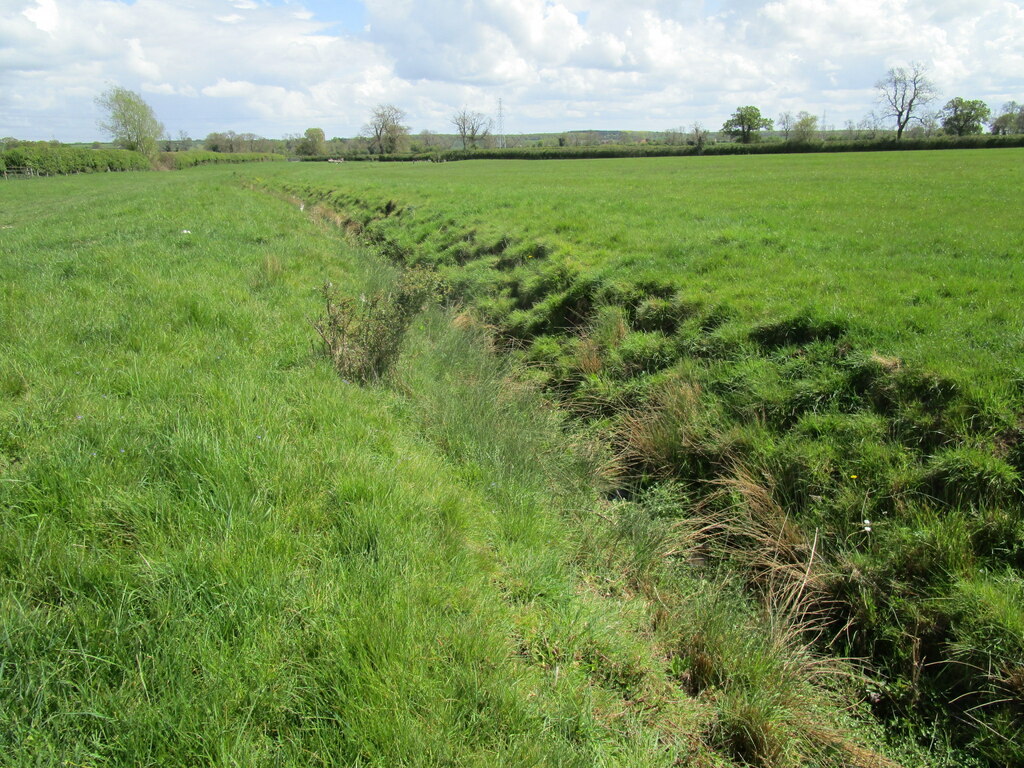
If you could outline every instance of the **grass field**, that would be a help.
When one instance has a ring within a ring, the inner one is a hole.
[[[653,729],[627,716],[610,728],[595,715],[615,701],[568,665],[555,682],[514,651],[518,623],[588,639],[604,608],[578,600],[558,541],[568,540],[546,482],[487,466],[468,474],[437,451],[387,390],[365,390],[343,382],[312,350],[311,320],[320,309],[319,286],[327,280],[356,289],[365,285],[366,268],[338,234],[313,225],[292,206],[250,192],[215,173],[60,179],[3,188],[0,279],[3,290],[0,351],[0,763],[7,765],[326,765],[670,764],[668,754],[650,748]],[[510,604],[497,585],[500,580],[549,597],[543,609]],[[629,631],[617,632],[600,620],[604,653],[635,653]]]
[[[677,288],[682,299],[708,307],[746,327],[784,320],[805,312],[849,322],[851,341],[955,377],[964,377],[1001,387],[1024,359],[1024,310],[1015,288],[1024,282],[1024,224],[1015,205],[1016,192],[1024,182],[1024,151],[1010,149],[983,151],[585,161],[553,161],[536,164],[495,161],[453,163],[308,165],[255,170],[301,196],[325,198],[355,216],[378,217],[390,201],[399,213],[386,233],[403,247],[415,247],[444,263],[501,251],[505,271],[538,253],[567,263],[586,277],[609,284],[632,282]]]
[[[1019,763],[1024,627],[1021,394],[1013,380],[1021,338],[991,330],[987,311],[1020,318],[1010,291],[1022,227],[1010,212],[1019,152],[730,159],[336,167],[281,164],[14,182],[0,189],[0,761],[10,765],[806,766],[999,766]],[[416,264],[438,268],[453,304],[416,315],[395,366],[364,386],[338,375],[313,328],[329,281],[358,329],[378,326]],[[957,287],[933,291],[930,307],[894,299],[927,284],[928,269],[974,275],[973,307]],[[850,278],[829,295],[807,273],[816,253]],[[933,228],[899,229],[896,210],[927,212]],[[948,177],[958,196],[913,181]],[[878,279],[858,282],[849,251]],[[935,327],[959,335],[944,355]],[[860,196],[828,194],[853,177]],[[790,207],[767,190],[793,188]],[[886,269],[902,257],[916,269]]]
[[[640,766],[766,764],[874,765],[880,740],[870,724],[850,717],[858,695],[801,640],[796,617],[778,613],[764,633],[765,615],[726,573],[699,572],[662,553],[689,545],[662,498],[633,503],[601,500],[601,452],[576,438],[534,392],[510,380],[481,330],[436,309],[419,317],[388,386],[343,382],[318,350],[311,322],[323,309],[320,287],[328,281],[352,297],[392,284],[391,270],[291,204],[245,188],[233,170],[201,169],[182,173],[63,178],[6,185],[0,211],[0,750],[2,765]]]
[[[999,766],[1020,763],[1024,615],[1012,604],[1024,585],[1024,376],[1024,305],[1019,301],[1024,231],[1015,200],[1024,169],[1021,150],[515,163],[388,164],[252,169],[255,183],[315,204],[398,264],[434,266],[448,279],[452,296],[473,308],[526,368],[526,375],[615,449],[627,495],[667,488],[678,499],[674,509],[699,530],[729,533],[708,546],[745,576],[748,590],[770,602],[774,576],[790,567],[816,574],[818,626],[833,639],[830,652],[869,660],[876,713],[897,728],[909,722],[922,739],[964,750],[956,760]]]

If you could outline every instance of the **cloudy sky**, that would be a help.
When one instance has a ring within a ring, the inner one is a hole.
[[[943,97],[982,98],[994,107],[1012,99],[1024,102],[1024,0],[443,0],[0,0],[0,136],[71,141],[99,139],[94,97],[114,83],[142,93],[172,136],[182,130],[199,139],[211,131],[230,130],[278,137],[317,125],[330,137],[355,135],[376,103],[392,102],[407,111],[411,129],[451,132],[450,115],[461,107],[496,115],[498,98],[503,99],[507,133],[602,128],[661,130],[698,121],[714,129],[739,105],[754,104],[772,118],[782,111],[808,110],[838,127],[875,109],[873,84],[891,67],[917,61],[927,65]]]

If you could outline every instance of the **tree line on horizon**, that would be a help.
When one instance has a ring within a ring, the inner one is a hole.
[[[748,145],[762,140],[768,131],[773,139],[793,144],[809,144],[816,141],[896,139],[978,135],[987,127],[995,135],[1024,134],[1024,104],[1011,100],[994,111],[983,100],[954,97],[936,112],[928,109],[938,98],[938,90],[924,66],[916,63],[906,67],[893,67],[875,84],[880,112],[871,112],[857,124],[850,120],[841,128],[826,125],[818,116],[805,111],[780,113],[776,120],[766,117],[756,105],[739,106],[716,133],[696,121],[688,128],[681,127],[660,131],[572,131],[550,134],[496,134],[493,118],[464,107],[450,116],[451,134],[423,130],[413,136],[404,110],[392,104],[377,104],[357,137],[327,139],[323,129],[315,127],[276,140],[252,133],[212,132],[203,139],[192,139],[184,130],[171,138],[140,94],[115,85],[95,99],[103,114],[98,124],[116,147],[137,151],[152,158],[160,151],[175,152],[199,149],[217,153],[273,153],[299,157],[378,155],[503,148],[591,146],[605,144],[645,144],[692,145],[699,151],[705,144],[726,140]],[[8,137],[0,139],[0,150],[31,143]]]

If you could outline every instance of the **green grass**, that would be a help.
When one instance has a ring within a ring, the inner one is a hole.
[[[253,188],[254,177],[287,192],[307,169],[284,166],[66,178],[11,184],[0,206],[0,752],[10,765],[660,765],[869,766],[894,753],[911,765],[1003,764],[1017,759],[1019,660],[1021,530],[1014,434],[995,433],[1012,401],[972,400],[956,383],[850,349],[817,310],[799,321],[687,308],[692,300],[627,267],[589,262],[566,245],[504,242],[507,219],[450,219],[448,244],[437,250],[438,214],[378,190],[393,216],[364,201],[341,213],[300,207]],[[512,356],[495,354],[491,327],[455,307],[412,317],[401,355],[362,387],[337,375],[347,351],[324,357],[315,328],[327,282],[358,307],[388,308],[403,280],[380,257],[439,265],[452,287],[505,330],[546,317],[549,329]],[[905,741],[955,696],[982,734],[937,718],[928,751]],[[356,248],[333,223],[361,218],[371,250]],[[551,321],[586,309],[569,334]],[[506,315],[493,314],[507,300],[523,301]],[[873,712],[861,701],[868,691],[880,696]],[[835,656],[863,656],[863,669]],[[952,424],[956,439],[935,438]]]
[[[241,188],[227,171],[60,179],[5,188],[0,236],[0,371],[0,754],[4,765],[664,765],[701,747],[689,697],[665,693],[663,710],[677,712],[681,745],[659,744],[657,718],[627,711],[620,693],[575,661],[576,647],[594,643],[608,657],[638,658],[652,676],[664,678],[654,649],[605,602],[579,594],[562,498],[539,471],[529,443],[519,444],[516,472],[490,454],[463,466],[439,450],[413,400],[343,382],[314,350],[311,321],[321,309],[318,288],[326,280],[357,293],[373,277],[337,232],[314,225],[293,206]],[[567,653],[559,668],[533,662],[519,638],[539,631]],[[589,493],[577,478],[571,497],[576,505]]]
[[[638,500],[665,486],[676,496],[670,515],[701,534],[682,547],[736,579],[770,614],[797,577],[811,580],[809,627],[821,651],[864,659],[875,712],[896,733],[909,732],[956,763],[1004,766],[1020,762],[1021,658],[1005,628],[1020,623],[1020,607],[967,607],[964,595],[992,595],[991,573],[1013,593],[1024,569],[1024,394],[1022,378],[1024,311],[1017,295],[1024,228],[1013,201],[1022,176],[1020,149],[984,151],[546,162],[495,162],[282,167],[247,171],[256,183],[317,205],[397,264],[434,266],[451,283],[451,294],[489,324],[532,380],[615,451],[625,493]],[[769,706],[770,692],[800,686],[765,682],[741,686],[720,701],[717,723],[732,722],[716,745],[764,763],[799,759],[772,746],[749,724],[799,720]],[[710,656],[690,634],[687,651],[678,653],[687,676],[700,678]],[[716,643],[725,666],[743,666],[742,637]],[[655,590],[685,595],[689,587],[655,567]],[[753,668],[772,669],[766,650],[754,655]],[[784,663],[799,666],[799,648],[790,647]],[[746,679],[786,680],[764,671]],[[747,695],[756,688],[762,701],[751,706]]]
[[[394,272],[285,201],[245,189],[236,171],[203,169],[179,173],[65,178],[11,186],[0,210],[0,566],[0,752],[3,765],[669,766],[679,764],[726,766],[743,759],[794,767],[813,752],[823,765],[846,765],[842,757],[874,734],[846,713],[847,696],[798,666],[809,658],[802,642],[743,643],[761,614],[734,589],[731,600],[692,601],[711,575],[673,566],[661,554],[669,530],[653,519],[655,505],[603,501],[602,450],[566,431],[566,421],[536,391],[508,377],[508,361],[493,354],[482,328],[437,309],[415,318],[405,350],[383,385],[364,387],[343,380],[318,349],[312,322],[323,310],[320,288],[326,281],[353,298],[395,285]],[[698,690],[687,684],[694,644],[684,626],[700,608],[717,627],[719,677]],[[836,740],[826,748],[812,747],[822,728]]]
[[[385,233],[443,263],[461,247],[479,255],[508,248],[511,265],[532,260],[530,247],[540,243],[549,259],[562,259],[586,278],[612,285],[629,282],[677,288],[682,300],[719,310],[745,328],[781,321],[807,311],[849,322],[851,342],[955,378],[964,377],[999,389],[1007,375],[1017,374],[1024,351],[1024,314],[1015,289],[1024,279],[1018,254],[1024,249],[1024,227],[1013,203],[1024,173],[1022,149],[981,151],[627,160],[389,164],[303,165],[258,170],[266,179],[303,197],[324,197],[356,218],[379,217],[389,200],[401,213]]]

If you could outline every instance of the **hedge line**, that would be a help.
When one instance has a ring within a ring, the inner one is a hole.
[[[31,175],[48,176],[112,171],[150,170],[152,165],[149,159],[139,152],[117,149],[95,149],[80,147],[44,145],[21,145],[0,152],[0,174],[6,175],[10,172],[24,172]],[[204,164],[274,161],[282,161],[286,159],[283,155],[264,153],[247,153],[231,154],[200,151],[162,153],[159,158],[159,165],[165,168],[179,170]]]
[[[139,170],[147,170],[151,167],[148,159],[140,153],[131,151],[114,149],[96,149],[62,146],[17,146],[0,153],[0,172],[24,170],[36,175],[47,176],[80,173]]]
[[[1024,147],[1024,134],[1008,136],[988,135],[957,137],[945,136],[921,139],[901,139],[889,138],[869,140],[794,142],[770,142],[746,144],[732,143],[707,144],[700,148],[692,145],[607,145],[576,147],[524,147],[499,149],[449,150],[426,153],[399,153],[388,155],[346,155],[345,159],[351,161],[411,162],[420,161],[451,161],[476,159],[576,159],[718,155],[775,154],[874,151],[893,151]],[[302,158],[307,161],[326,161],[328,156]]]
[[[287,159],[283,155],[268,153],[222,153],[206,151],[188,151],[184,152],[165,152],[160,155],[159,162],[164,167],[176,170],[180,170],[200,165],[232,163],[279,161],[283,161]]]

